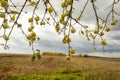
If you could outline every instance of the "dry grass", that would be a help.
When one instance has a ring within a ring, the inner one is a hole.
[[[92,75],[95,79],[96,80],[120,80],[119,74],[120,76],[120,59],[116,59],[102,58],[98,58],[92,57],[94,58],[89,57],[85,58],[86,57],[79,57],[81,58],[77,57],[76,58],[72,58],[72,60],[70,61],[72,61],[77,64],[78,64],[78,65],[82,70],[87,72],[91,74],[91,77]],[[116,78],[117,77],[119,78]]]
[[[49,74],[66,73],[69,69],[69,71],[73,72],[82,70],[84,72],[89,73],[89,77],[82,80],[120,80],[120,76],[119,78],[120,72],[120,59],[113,59],[103,58],[85,57],[71,57],[71,61],[66,61],[65,56],[42,56],[42,59],[40,60],[36,60],[33,62],[31,62],[31,55],[24,55],[16,54],[18,55],[12,54],[13,55],[5,54],[0,54],[0,80],[8,80],[14,75],[19,75],[36,74]]]

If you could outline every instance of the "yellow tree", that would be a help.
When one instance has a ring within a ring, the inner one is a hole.
[[[38,59],[40,59],[40,50],[38,49],[34,49],[34,43],[37,39],[39,42],[40,38],[40,37],[35,34],[37,33],[33,30],[36,28],[36,25],[43,26],[51,23],[51,21],[54,25],[54,26],[56,33],[63,35],[63,39],[62,40],[63,44],[67,44],[68,48],[68,56],[65,57],[69,60],[70,60],[70,55],[75,53],[75,49],[72,47],[71,43],[72,39],[71,39],[70,35],[76,33],[76,25],[80,27],[79,34],[81,34],[86,37],[88,41],[93,40],[93,46],[94,50],[96,50],[95,41],[98,36],[100,38],[99,41],[103,47],[103,51],[105,46],[107,45],[107,41],[102,37],[105,35],[105,32],[109,32],[110,30],[110,28],[109,23],[111,26],[115,26],[117,24],[117,20],[115,18],[116,15],[120,16],[120,15],[115,9],[115,4],[116,6],[119,2],[119,0],[112,0],[112,3],[105,9],[110,9],[108,13],[107,11],[107,14],[104,19],[102,18],[98,15],[99,13],[96,9],[100,7],[97,7],[96,2],[99,0],[85,0],[84,3],[84,4],[79,2],[81,1],[77,0],[62,0],[58,1],[59,5],[58,6],[61,10],[55,8],[54,4],[54,0],[23,0],[24,1],[17,0],[19,1],[13,0],[0,0],[0,19],[1,25],[0,23],[0,28],[1,32],[3,29],[3,34],[0,34],[0,39],[4,39],[5,41],[5,43],[1,43],[2,46],[6,49],[8,49],[9,48],[7,42],[8,44],[11,35],[15,27],[19,28],[24,35],[22,36],[25,36],[33,50],[33,56],[32,58],[33,62],[36,56],[37,56]],[[87,9],[89,9],[89,7],[87,7],[88,4],[92,6],[92,12],[94,13],[93,15],[96,21],[94,24],[96,25],[91,31],[91,29],[88,24],[84,24],[80,21],[85,17],[83,15],[85,14]],[[26,14],[30,13],[28,12],[32,12],[31,15],[32,16],[28,18],[29,27],[28,28],[27,26],[28,30],[26,34],[25,31],[23,28],[22,24],[25,24],[19,22],[20,18],[23,13]],[[83,4],[78,6],[82,9],[81,10],[79,13],[76,9],[80,9],[79,8],[75,8],[76,4],[76,2],[81,4]],[[75,13],[80,14],[76,17],[74,17],[74,16]],[[41,11],[42,15],[37,11]],[[21,1],[20,2],[20,3],[17,2]],[[58,0],[55,0],[56,1]]]

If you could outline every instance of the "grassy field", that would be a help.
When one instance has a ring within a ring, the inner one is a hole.
[[[43,55],[41,59],[40,60],[36,60],[33,62],[31,62],[31,55],[11,54],[0,54],[0,80],[120,80],[120,59],[112,59],[106,58],[88,57],[81,57],[75,56],[70,58],[72,59],[69,61],[67,61],[64,55],[62,56],[53,56]]]

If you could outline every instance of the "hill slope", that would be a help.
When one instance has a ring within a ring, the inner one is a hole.
[[[77,73],[83,74],[85,74],[81,76],[83,77],[82,80],[116,80],[120,80],[120,59],[113,59],[103,58],[85,57],[71,57],[71,61],[66,61],[65,56],[42,56],[42,59],[40,60],[36,60],[33,62],[31,62],[31,55],[0,55],[0,79],[5,80],[11,79],[15,80],[14,77],[19,76],[21,79],[18,80],[22,80],[22,76],[25,77],[30,75],[30,77],[32,73],[32,75],[36,75],[39,77],[37,78],[41,77],[37,75],[40,75],[45,78],[46,75],[49,75],[51,78],[51,74],[57,76],[59,74],[63,74],[61,75],[59,75],[60,78],[60,79],[57,80],[63,80],[64,78],[60,76],[65,76],[63,75],[64,73],[65,75],[66,76],[64,77],[69,76],[69,75],[75,77],[75,80],[80,79],[81,79],[79,75],[77,78],[74,74],[79,74]],[[55,80],[56,78],[52,79],[43,79],[46,80]],[[65,80],[69,80],[70,79],[66,79],[66,77]],[[30,79],[33,80],[37,80],[35,79]],[[87,78],[84,77],[88,76],[87,77]],[[69,74],[73,74],[71,75]],[[71,79],[73,80],[73,78]],[[27,80],[26,78],[25,80]],[[42,78],[41,80],[43,80]],[[24,75],[26,76],[23,76]]]

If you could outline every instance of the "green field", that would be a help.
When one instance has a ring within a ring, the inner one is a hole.
[[[106,58],[88,57],[81,57],[77,56],[71,57],[71,60],[69,61],[67,61],[64,55],[62,56],[44,55],[40,60],[36,60],[33,62],[31,62],[31,55],[16,54],[0,54],[0,80],[120,80],[120,59],[112,59]]]

